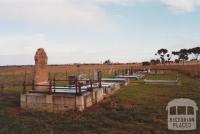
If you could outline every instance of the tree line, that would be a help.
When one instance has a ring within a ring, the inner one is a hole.
[[[193,47],[195,48],[183,49],[178,50],[180,51],[175,51],[169,52],[167,49],[163,48],[159,49],[155,54],[155,56],[159,56],[158,57],[157,59],[152,59],[149,61],[142,62],[143,65],[145,66],[150,65],[163,64],[178,63],[182,62],[183,65],[186,63],[184,62],[189,60],[192,61],[196,61],[198,65],[198,63],[200,55],[200,47]],[[174,59],[171,58],[174,57]]]

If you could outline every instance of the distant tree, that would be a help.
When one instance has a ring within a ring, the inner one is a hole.
[[[175,59],[175,63],[179,63],[181,61],[179,59]]]
[[[143,67],[144,66],[148,66],[152,64],[151,63],[147,61],[146,61],[142,62]]]
[[[150,60],[150,62],[152,65],[156,65],[160,63],[160,60],[158,59],[154,59]]]
[[[150,63],[153,65],[156,65],[156,61],[157,60],[153,59],[151,61],[150,59]]]
[[[80,67],[81,64],[77,63],[75,63],[73,64],[77,67]]]
[[[165,55],[167,56],[167,60],[170,65],[170,59],[171,61],[172,54],[167,53],[169,54]]]
[[[189,54],[193,54],[194,60],[196,60],[198,65],[198,59],[200,55],[200,47],[195,47],[193,48],[192,48],[188,50]]]
[[[157,59],[156,62],[158,64],[160,64],[161,63],[159,59]]]
[[[172,55],[179,57],[179,52],[177,51],[172,51]],[[179,58],[175,59],[175,63],[179,63],[179,59],[177,59]]]
[[[188,49],[180,49],[182,50],[175,52],[177,51],[173,51],[172,53],[173,55],[177,55],[178,57],[179,62],[182,61],[184,66],[185,60],[186,62],[189,58],[189,53],[190,53]]]
[[[105,61],[104,62],[103,64],[111,64],[111,62],[109,59]]]
[[[179,56],[179,60],[182,60],[183,62],[183,66],[186,60],[187,61],[189,58],[188,54],[189,56],[189,51],[186,49],[182,49],[178,52],[180,53]]]
[[[168,52],[168,50],[163,48],[161,49],[159,49],[155,55],[159,55],[161,60],[162,64],[165,64],[165,60],[166,62],[165,57],[165,56]]]

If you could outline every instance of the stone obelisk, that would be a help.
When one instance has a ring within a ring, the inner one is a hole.
[[[46,53],[43,48],[39,48],[36,53],[34,58],[35,60],[34,75],[34,81],[36,86],[35,86],[35,90],[38,91],[45,92],[49,91],[48,86],[49,85],[48,78],[48,58],[46,54]],[[42,86],[37,86],[40,85]]]

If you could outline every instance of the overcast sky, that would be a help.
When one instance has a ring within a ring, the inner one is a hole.
[[[107,59],[109,59],[114,62],[138,62],[155,58],[154,53],[160,48],[166,48],[170,50],[178,50],[181,48],[188,48],[198,46],[200,46],[200,0],[0,0],[0,65],[29,64],[34,64],[34,59],[33,58],[37,48],[43,47],[47,53],[50,64],[83,63],[90,63],[92,62],[99,63]]]

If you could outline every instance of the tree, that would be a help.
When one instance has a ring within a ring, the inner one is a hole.
[[[184,62],[190,58],[188,57],[189,51],[186,49],[182,49],[178,52],[180,52],[179,56],[179,60],[182,60],[183,62],[183,66],[184,64]]]
[[[158,64],[160,64],[161,63],[159,59],[157,59],[156,62]]]
[[[79,63],[75,63],[73,64],[77,67],[80,67],[80,64]]]
[[[153,65],[159,64],[160,62],[160,60],[158,59],[154,59],[150,60],[150,63]]]
[[[159,55],[161,60],[162,64],[165,64],[165,56],[168,52],[168,50],[163,48],[161,49],[159,49],[156,54],[157,55]]]
[[[175,59],[175,63],[179,63],[181,61],[179,59]]]
[[[149,66],[151,63],[147,61],[145,61],[141,63],[143,64],[141,65],[145,66]]]
[[[194,47],[196,48],[192,48],[187,51],[191,54],[193,54],[194,60],[196,60],[198,65],[198,59],[200,54],[200,47]]]
[[[172,54],[167,53],[169,54],[165,55],[167,56],[167,60],[170,65],[170,59],[171,61]]]
[[[151,61],[150,59],[150,63],[153,65],[156,65],[156,61],[157,60],[153,59]]]
[[[172,55],[180,57],[179,56],[179,52],[175,51],[172,51]],[[179,63],[179,58],[177,59],[175,59],[175,63]]]
[[[180,49],[182,50],[175,52],[177,51],[173,51],[172,53],[173,55],[177,55],[178,56],[178,60],[181,61],[183,61],[183,66],[185,62],[185,61],[189,59],[188,54],[189,54],[189,50],[185,49]],[[176,62],[176,61],[175,60],[175,62]]]
[[[111,64],[111,62],[109,59],[105,61],[104,62],[103,64]]]

